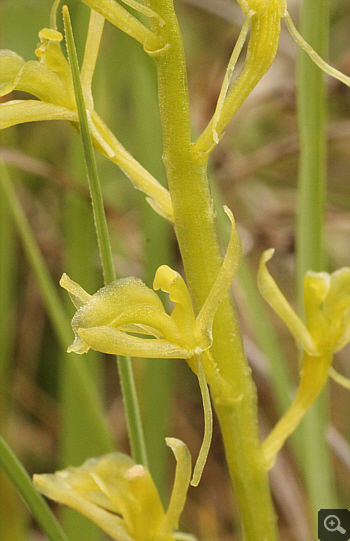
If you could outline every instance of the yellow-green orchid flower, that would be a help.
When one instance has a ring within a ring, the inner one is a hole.
[[[265,299],[286,324],[298,344],[303,350],[303,356],[299,384],[295,398],[290,407],[277,424],[263,444],[263,448],[268,468],[272,467],[277,453],[287,438],[295,429],[307,411],[317,398],[330,375],[339,383],[349,386],[348,380],[331,369],[333,354],[342,349],[350,340],[350,268],[342,268],[331,274],[324,272],[307,272],[304,281],[304,298],[306,325],[296,314],[279,289],[276,283],[267,270],[266,263],[273,255],[274,249],[265,251],[262,256],[258,276],[258,285],[261,293]]]
[[[67,505],[84,515],[94,522],[112,538],[117,541],[173,541],[177,539],[193,539],[191,536],[177,532],[179,519],[184,507],[191,476],[191,459],[187,446],[180,440],[173,438],[166,438],[167,445],[173,450],[177,463],[174,483],[168,510],[164,512],[159,495],[149,472],[144,466],[136,464],[131,457],[117,452],[87,460],[81,467],[71,467],[53,474],[34,475],[33,480],[37,489],[47,497],[59,503]]]
[[[181,275],[165,265],[158,268],[154,280],[153,287],[168,293],[175,306],[171,315],[167,314],[157,294],[149,288],[139,279],[132,277],[117,280],[99,290],[95,295],[90,295],[64,273],[59,284],[68,291],[77,311],[72,320],[75,339],[67,351],[81,354],[86,353],[90,348],[104,353],[127,356],[158,358],[184,358],[198,377],[203,400],[206,425],[203,443],[195,469],[192,484],[198,484],[210,445],[212,425],[212,416],[202,357],[205,352],[205,369],[215,373],[215,367],[209,352],[212,342],[212,327],[217,308],[228,289],[239,267],[241,258],[241,243],[235,228],[233,215],[228,208],[224,207],[232,225],[229,245],[219,274],[207,299],[196,318],[189,292]],[[222,384],[217,375],[216,380],[218,385]]]
[[[0,96],[8,95],[14,90],[25,91],[35,96],[40,100],[16,100],[2,103],[0,107],[0,130],[15,124],[34,120],[61,119],[72,121],[77,121],[74,94],[68,62],[61,51],[60,44],[63,38],[61,33],[51,29],[44,29],[39,32],[40,42],[36,52],[41,61],[26,61],[14,52],[7,50],[0,50]]]
[[[39,99],[11,100],[0,104],[0,130],[26,122],[46,120],[67,120],[77,129],[79,124],[70,66],[61,49],[62,34],[53,28],[44,28],[39,33],[40,42],[35,52],[39,60],[27,62],[13,51],[0,49],[0,97],[6,96],[16,90],[29,93]],[[104,17],[92,9],[81,74],[81,79],[89,126],[94,145],[99,151],[119,166],[133,182],[135,187],[145,192],[148,196],[148,201],[157,212],[170,220],[174,219],[169,192],[127,152],[95,111],[91,88],[92,80],[104,24]],[[53,7],[54,14],[59,2],[56,0]],[[56,19],[51,14],[51,20]]]
[[[296,29],[288,12],[286,0],[237,0],[241,6],[246,18],[235,46],[228,65],[213,118],[193,146],[195,152],[210,152],[213,145],[218,143],[220,134],[224,128],[263,76],[270,68],[276,56],[281,28],[281,18],[285,20],[289,31],[296,42],[324,72],[340,80],[350,87],[350,78],[328,65],[312,48],[302,37]],[[233,71],[248,34],[249,28],[251,28],[250,38],[244,65],[241,72],[229,91],[229,87]]]

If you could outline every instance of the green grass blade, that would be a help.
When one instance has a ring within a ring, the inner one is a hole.
[[[115,278],[112,256],[107,223],[105,215],[102,195],[94,152],[88,122],[87,113],[85,105],[71,23],[67,6],[63,7],[63,13],[69,59],[70,63],[78,112],[80,128],[84,150],[96,230],[103,269],[105,284],[112,282]],[[127,421],[133,454],[136,461],[146,466],[148,463],[139,407],[138,403],[130,358],[124,357],[117,360],[126,411],[128,417]]]
[[[73,81],[79,120],[80,132],[83,144],[88,179],[93,210],[100,255],[101,257],[105,284],[112,282],[115,278],[108,228],[104,210],[103,198],[97,168],[88,121],[87,113],[84,101],[77,56],[69,14],[67,6],[64,6],[63,11],[65,29],[68,53]]]
[[[312,62],[305,53],[301,51],[298,67],[298,113],[300,144],[301,149],[299,170],[297,236],[297,265],[299,306],[302,313],[303,278],[307,270],[321,271],[325,269],[324,226],[324,219],[326,188],[326,92],[323,73]],[[325,432],[328,421],[328,394],[326,389],[307,415],[301,426],[301,456],[310,500],[315,518],[319,508],[336,507],[329,453],[325,438]],[[329,0],[304,0],[301,24],[301,34],[324,59],[328,53]]]
[[[0,185],[14,222],[21,238],[27,256],[39,284],[48,314],[52,322],[54,330],[63,350],[72,342],[72,331],[64,310],[43,258],[39,250],[22,209],[17,199],[9,174],[3,163],[0,160]],[[111,437],[103,412],[100,398],[93,379],[87,370],[81,357],[74,354],[69,354],[69,361],[72,365],[72,370],[76,386],[79,386],[84,397],[84,406],[89,422],[89,429],[94,435],[95,442],[99,442],[101,450],[108,452],[113,449]]]
[[[29,476],[4,439],[0,435],[0,464],[4,469],[16,487],[34,517],[50,541],[68,541],[67,537],[43,498],[36,490]]]
[[[12,357],[15,322],[13,306],[13,301],[15,286],[15,276],[14,269],[16,265],[16,252],[13,229],[10,214],[6,205],[0,205],[0,314],[2,314],[0,322],[0,431],[4,434],[8,432],[8,416],[11,406],[9,399],[12,393],[13,385],[13,368]],[[0,469],[0,485],[1,489],[0,506],[0,541],[24,541],[27,537],[25,516],[22,512],[20,499],[15,488],[8,478],[4,470]]]

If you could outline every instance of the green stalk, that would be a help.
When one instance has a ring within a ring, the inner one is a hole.
[[[68,541],[68,539],[42,496],[37,491],[27,473],[4,439],[0,435],[0,464],[4,469],[18,490],[32,514],[50,541]]]
[[[301,151],[300,155],[298,197],[297,230],[297,270],[298,292],[300,311],[303,312],[303,279],[307,270],[320,271],[325,270],[324,221],[326,186],[326,91],[323,72],[319,70],[305,53],[301,51],[298,66],[298,114],[300,145]],[[325,438],[325,432],[328,421],[328,394],[325,390],[302,423],[302,462],[308,491],[315,517],[317,509],[336,507],[329,454]],[[301,23],[301,33],[306,41],[324,58],[328,55],[329,0],[304,0]]]
[[[74,41],[71,23],[67,6],[63,6],[63,14],[68,52],[78,113],[80,129],[83,145],[92,204],[96,231],[103,270],[105,284],[112,282],[115,278],[111,248],[101,189],[88,121],[81,82],[77,56]],[[130,357],[117,358],[118,367],[126,410],[130,438],[133,455],[137,463],[147,466],[148,463],[139,407],[138,404]]]
[[[167,171],[170,191],[173,205],[175,229],[185,269],[188,286],[197,312],[203,304],[219,272],[222,260],[216,234],[213,208],[206,173],[207,159],[194,153],[191,142],[187,80],[182,39],[171,0],[148,0],[148,5],[161,15],[166,24],[156,29],[170,46],[166,51],[156,57],[158,76],[159,100],[163,130],[164,152],[163,156]],[[246,541],[260,540],[263,531],[266,541],[278,540],[276,524],[269,488],[267,473],[263,463],[257,425],[257,401],[256,392],[244,354],[240,331],[234,309],[227,296],[220,306],[215,319],[212,351],[221,377],[225,379],[233,393],[216,394],[215,384],[211,388],[213,401],[222,431],[227,459],[234,488],[241,512],[243,528]],[[206,374],[210,386],[210,376]]]

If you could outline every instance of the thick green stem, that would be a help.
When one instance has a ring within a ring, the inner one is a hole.
[[[185,268],[187,281],[197,313],[207,297],[220,269],[222,258],[216,234],[213,207],[206,172],[206,157],[200,157],[193,151],[190,135],[189,108],[184,54],[181,36],[171,0],[149,0],[147,4],[159,13],[167,24],[158,30],[170,46],[163,54],[156,57],[158,73],[159,97],[163,128],[164,155],[173,207],[175,228]],[[270,541],[278,539],[266,472],[264,467],[258,433],[256,394],[242,346],[241,335],[234,309],[227,296],[220,306],[214,322],[214,342],[211,350],[222,378],[227,382],[230,393],[216,393],[217,386],[213,385],[211,390],[214,404],[222,430],[228,463],[236,495],[241,511],[243,526],[247,541],[259,540],[263,531],[266,540]],[[210,386],[210,374],[206,375]]]

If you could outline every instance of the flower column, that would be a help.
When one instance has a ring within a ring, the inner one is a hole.
[[[182,39],[171,0],[148,0],[148,5],[161,16],[165,24],[154,23],[157,34],[163,36],[167,46],[154,55],[158,71],[159,101],[163,128],[164,156],[173,208],[175,229],[182,256],[189,288],[197,314],[206,299],[219,272],[222,260],[216,234],[213,208],[206,174],[208,154],[201,155],[193,151],[190,135],[189,109],[186,70]],[[207,380],[211,388],[214,405],[221,426],[227,458],[236,496],[240,507],[246,541],[271,540],[278,539],[273,508],[270,495],[266,469],[263,462],[257,424],[257,397],[242,347],[241,334],[232,304],[227,296],[220,306],[216,315],[213,332],[214,342],[211,350],[217,369],[213,371],[205,364]],[[215,385],[215,372],[227,385]]]

